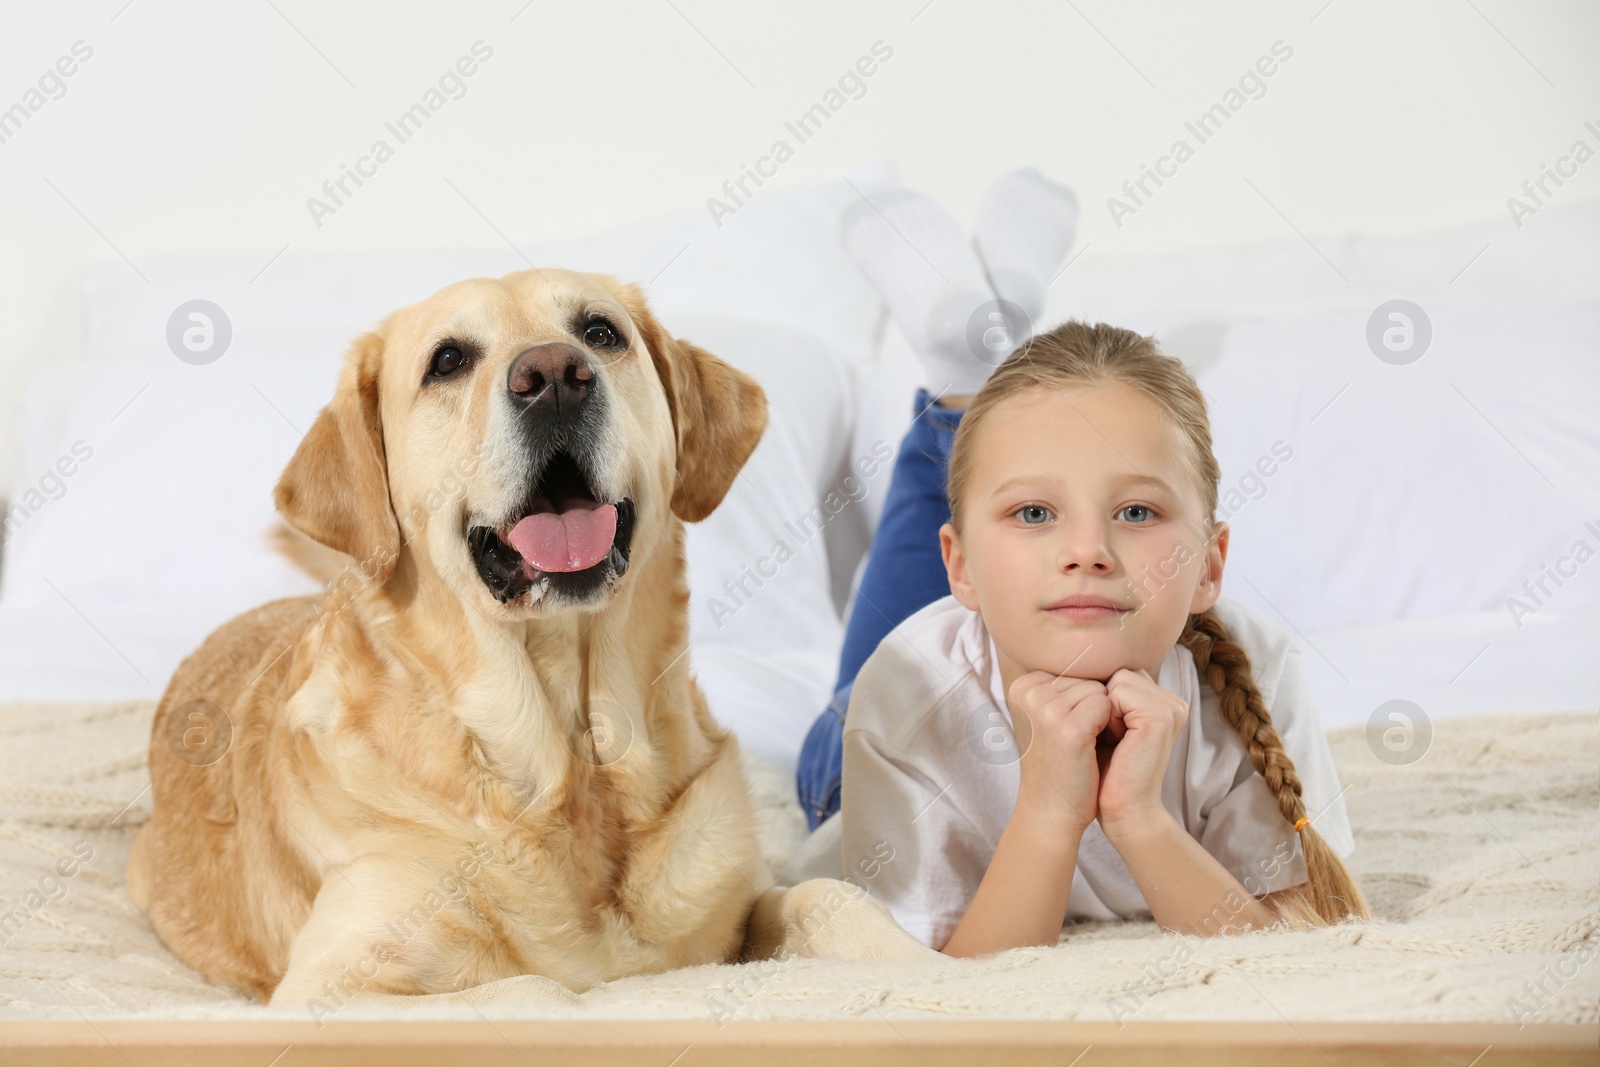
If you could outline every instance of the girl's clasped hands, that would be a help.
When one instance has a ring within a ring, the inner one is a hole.
[[[1162,803],[1161,792],[1169,757],[1190,713],[1186,700],[1160,687],[1145,670],[1118,669],[1106,682],[1034,671],[1017,678],[1009,693],[1018,747],[1021,752],[1017,811],[1066,832],[1081,834],[1097,818],[1113,845],[1133,828],[1148,827],[1173,817]]]

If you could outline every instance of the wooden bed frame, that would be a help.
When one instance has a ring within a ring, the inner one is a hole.
[[[1158,1022],[938,1021],[734,1021],[720,1027],[709,1021],[626,1020],[332,1021],[319,1028],[311,1021],[0,1021],[0,1062],[9,1067],[64,1065],[131,1067],[159,1064],[193,1064],[197,1067],[298,1067],[302,1065],[394,1065],[469,1063],[474,1067],[526,1067],[531,1064],[697,1066],[758,1064],[763,1067],[809,1064],[929,1067],[971,1063],[1061,1067],[1172,1064],[1187,1067],[1345,1067],[1357,1064],[1457,1067],[1533,1067],[1600,1064],[1600,1025],[1427,1023]]]

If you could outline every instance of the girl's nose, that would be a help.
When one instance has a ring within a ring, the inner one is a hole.
[[[1063,541],[1058,564],[1065,573],[1087,573],[1100,575],[1109,573],[1114,569],[1115,561],[1108,548],[1105,525],[1097,521],[1087,519],[1063,525]]]

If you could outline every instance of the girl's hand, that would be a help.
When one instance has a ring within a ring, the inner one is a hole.
[[[1189,711],[1186,701],[1159,686],[1146,672],[1119,669],[1106,684],[1105,690],[1112,709],[1106,732],[1113,741],[1097,799],[1099,818],[1108,838],[1115,841],[1125,829],[1151,824],[1167,815],[1161,801],[1161,788],[1174,742],[1186,723]]]
[[[1048,827],[1081,833],[1096,817],[1101,768],[1096,754],[1096,740],[1112,717],[1113,707],[1105,685],[1098,681],[1057,676],[1046,671],[1034,671],[1015,679],[1008,693],[1008,703],[1023,714],[1014,716],[1014,728],[1021,755],[1018,797],[1013,814],[1036,819]]]

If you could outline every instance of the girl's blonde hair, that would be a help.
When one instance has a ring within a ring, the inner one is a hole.
[[[959,423],[949,459],[946,491],[956,532],[962,528],[962,502],[975,460],[975,439],[990,414],[1001,402],[1033,389],[1118,383],[1134,387],[1158,405],[1187,438],[1189,466],[1201,490],[1206,536],[1213,535],[1221,469],[1213,453],[1205,398],[1181,361],[1161,353],[1152,338],[1109,325],[1069,321],[1021,346],[1003,361],[968,406]],[[1218,696],[1223,717],[1243,740],[1254,766],[1276,798],[1281,814],[1293,826],[1307,815],[1299,779],[1255,683],[1247,655],[1213,611],[1191,615],[1178,641],[1190,650],[1198,671]],[[1368,903],[1346,865],[1308,821],[1299,830],[1315,915],[1288,913],[1291,918],[1329,923],[1349,917],[1370,918]]]

